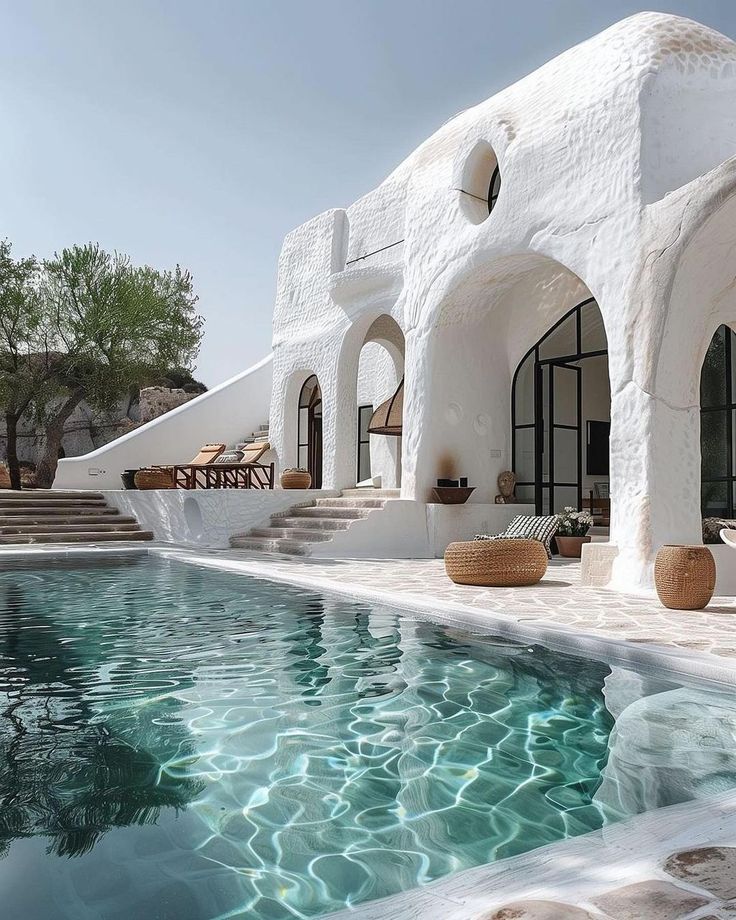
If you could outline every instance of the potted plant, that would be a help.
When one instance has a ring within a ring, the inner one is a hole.
[[[573,558],[580,558],[582,545],[591,541],[588,531],[594,521],[588,512],[576,510],[572,507],[566,507],[563,514],[559,516],[559,522],[555,537],[559,554],[564,557]]]
[[[302,468],[289,468],[282,471],[280,478],[281,487],[284,489],[309,489],[311,485],[311,474],[306,470]]]

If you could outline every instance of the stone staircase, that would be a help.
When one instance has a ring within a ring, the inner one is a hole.
[[[243,438],[243,439],[237,446],[240,450],[257,441],[266,441],[269,437],[269,423],[267,422],[259,426],[258,430]]]
[[[102,494],[95,492],[43,490],[28,490],[18,491],[2,490],[0,494],[0,545],[41,544],[70,544],[153,540],[153,533],[141,529],[135,518],[122,515],[117,509],[108,505]]]
[[[314,544],[329,542],[338,533],[349,529],[353,523],[381,510],[387,502],[400,496],[400,489],[344,489],[338,497],[319,498],[307,504],[295,505],[286,511],[271,516],[269,524],[251,529],[248,533],[231,536],[230,544],[234,548],[260,553],[272,553],[305,556],[310,555]]]

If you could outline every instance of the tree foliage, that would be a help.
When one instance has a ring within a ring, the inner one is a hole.
[[[203,321],[194,309],[197,301],[190,273],[179,268],[163,272],[147,266],[134,266],[126,255],[106,252],[94,243],[67,248],[41,264],[34,259],[13,260],[9,243],[0,243],[0,402],[8,427],[8,463],[14,488],[19,487],[15,435],[20,418],[32,414],[45,430],[45,447],[37,470],[41,486],[52,484],[65,422],[83,399],[97,409],[108,409],[134,388],[158,381],[173,366],[188,372],[199,350]]]

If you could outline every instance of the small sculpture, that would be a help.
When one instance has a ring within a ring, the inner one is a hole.
[[[512,504],[517,502],[515,494],[516,477],[513,472],[508,470],[499,474],[497,481],[500,494],[495,496],[495,504]]]

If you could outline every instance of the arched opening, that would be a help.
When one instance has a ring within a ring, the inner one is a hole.
[[[382,315],[375,320],[366,333],[359,356],[357,382],[357,412],[356,483],[386,488],[398,488],[401,483],[401,444],[403,432],[404,337],[401,328],[389,315]]]
[[[472,223],[479,224],[489,217],[496,205],[501,189],[501,173],[495,150],[485,141],[479,141],[468,156],[465,162],[460,180],[462,186],[457,190],[462,194],[461,205],[466,216]]]
[[[517,500],[534,503],[538,514],[559,513],[567,507],[591,509],[597,522],[607,527],[610,517],[609,478],[609,448],[611,396],[608,368],[608,345],[603,319],[595,299],[588,298],[575,306],[550,328],[528,352],[517,367],[512,384],[512,467],[517,477]]]
[[[712,338],[701,371],[700,399],[701,413],[701,508],[703,516],[733,519],[736,507],[736,335],[727,325],[721,325]]]
[[[297,448],[298,466],[309,471],[312,478],[312,488],[318,489],[322,488],[322,464],[323,454],[322,431],[322,395],[320,386],[316,375],[311,375],[303,384],[299,395],[298,412],[298,441]]]

